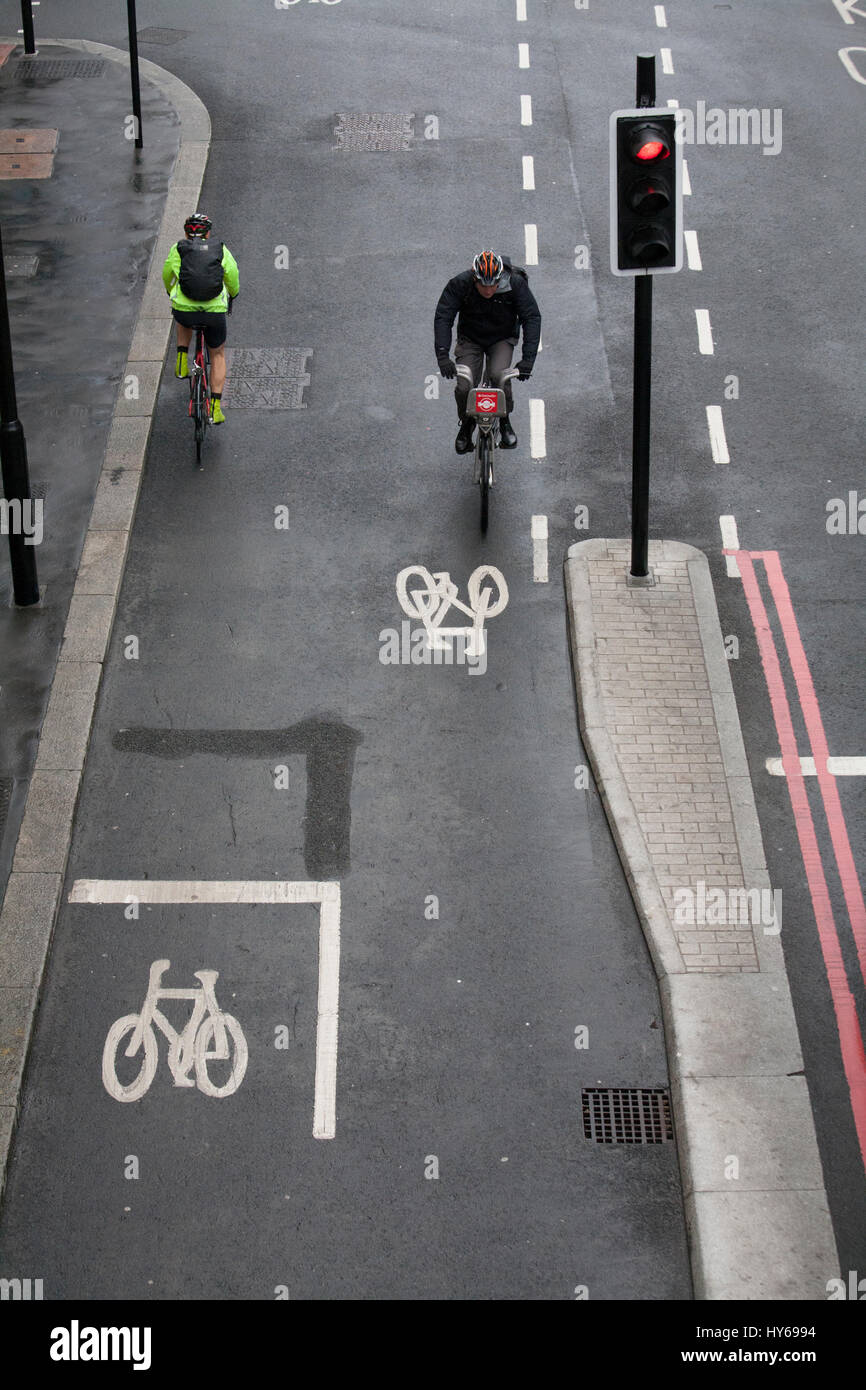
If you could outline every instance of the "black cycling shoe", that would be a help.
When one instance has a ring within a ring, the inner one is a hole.
[[[475,426],[474,421],[466,419],[462,421],[455,442],[455,449],[458,454],[464,454],[470,451],[473,446],[473,442]]]
[[[499,422],[499,448],[508,449],[516,447],[518,441],[516,435],[510,425],[510,420],[508,416],[503,416]]]

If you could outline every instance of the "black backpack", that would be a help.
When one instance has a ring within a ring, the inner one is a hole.
[[[223,287],[223,242],[196,238],[179,241],[177,246],[181,261],[179,276],[180,287],[186,298],[196,303],[208,303],[219,296]]]

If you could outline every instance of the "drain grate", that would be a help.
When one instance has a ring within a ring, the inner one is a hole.
[[[669,1095],[665,1088],[639,1089],[586,1088],[582,1092],[582,1106],[585,1137],[597,1143],[612,1144],[651,1144],[669,1142],[674,1138]]]
[[[10,805],[14,782],[11,777],[0,776],[0,841],[3,835]]]
[[[334,134],[338,143],[334,148],[338,150],[371,152],[400,151],[412,149],[414,136],[413,125],[414,113],[395,113],[369,112],[365,113],[337,113]]]
[[[35,276],[38,266],[38,257],[34,255],[4,255],[4,269],[7,277],[30,278]]]
[[[238,408],[306,409],[303,391],[310,383],[310,376],[306,369],[307,360],[312,354],[312,350],[247,348],[231,348],[226,350],[227,374],[225,392],[226,405]]]
[[[187,37],[191,31],[160,27],[151,27],[138,31],[137,37],[140,42],[166,45],[173,44]]]
[[[105,61],[97,59],[93,60],[63,59],[17,60],[12,70],[13,77],[20,80],[54,80],[68,77],[91,78],[102,76],[105,71]]]

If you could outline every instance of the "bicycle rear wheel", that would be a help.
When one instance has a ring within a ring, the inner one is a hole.
[[[492,447],[489,435],[480,432],[478,444],[478,455],[480,502],[480,528],[482,533],[486,533],[488,525],[489,509],[489,496],[492,468]]]

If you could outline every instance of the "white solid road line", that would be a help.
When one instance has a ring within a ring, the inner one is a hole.
[[[692,193],[687,161],[684,159],[682,162],[682,174],[683,196],[690,196]]]
[[[340,936],[340,884],[336,882],[290,881],[188,881],[134,880],[83,880],[75,880],[69,896],[70,903],[125,904],[131,901],[154,904],[318,904],[320,910],[318,999],[313,1138],[330,1139],[335,1136],[339,1003]]]
[[[722,415],[722,408],[717,405],[707,405],[706,411],[713,461],[718,464],[726,464],[730,462]]]
[[[835,776],[866,776],[866,757],[828,757],[826,769],[829,773]],[[774,776],[785,776],[782,758],[767,758],[765,765],[769,773]],[[799,758],[801,773],[805,776],[813,776],[817,775],[815,760],[809,757]]]
[[[661,28],[665,28],[668,27],[665,11],[665,7],[662,5],[655,5],[655,17],[656,25]]]
[[[709,313],[706,309],[695,309],[700,353],[706,355],[714,355],[714,348]]]
[[[530,451],[532,459],[538,459],[546,457],[546,429],[544,400],[537,398],[530,398]]]
[[[527,18],[527,13],[526,0],[516,0],[516,18],[518,22],[524,22]]]
[[[521,103],[521,124],[525,126],[531,126],[533,122],[532,115],[532,100],[531,95],[523,94],[520,99]]]
[[[537,226],[534,224],[525,224],[524,230],[525,236],[525,250],[524,261],[527,266],[533,266],[538,264],[538,253]]]
[[[698,245],[697,234],[694,230],[685,230],[684,235],[687,257],[688,266],[690,270],[698,271],[702,270],[702,263]]]
[[[664,74],[674,74],[674,69],[671,48],[663,47],[660,49],[662,62],[662,70]]]
[[[522,158],[523,189],[531,191],[535,189],[534,160],[533,156],[525,154]]]
[[[518,62],[519,68],[529,68],[530,64],[529,59],[529,47],[528,43],[518,43]]]
[[[719,519],[722,541],[723,550],[740,550],[736,521],[733,515],[723,515]],[[739,578],[740,574],[736,558],[732,555],[725,555],[727,577]]]
[[[531,519],[531,536],[533,543],[533,578],[535,583],[549,583],[548,564],[548,519],[546,515],[533,515]]]

